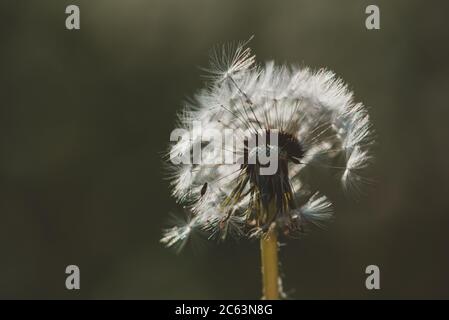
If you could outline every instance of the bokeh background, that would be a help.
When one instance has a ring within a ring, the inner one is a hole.
[[[29,1],[0,0],[0,298],[121,299],[236,299],[261,297],[258,242],[236,241],[220,244],[198,240],[178,255],[159,244],[161,229],[167,226],[170,213],[181,213],[169,193],[161,158],[182,102],[202,85],[200,66],[206,66],[209,48],[218,43],[255,37],[251,44],[260,62],[270,59],[332,69],[349,83],[358,100],[370,106],[372,119],[379,135],[376,170],[377,185],[367,197],[354,203],[328,187],[328,194],[335,203],[337,219],[327,230],[314,232],[300,240],[288,240],[281,252],[286,291],[292,299],[327,298],[393,299],[398,298],[449,298],[449,259],[448,74],[448,1],[408,1],[258,0],[250,1],[228,0],[143,0]],[[381,31],[368,31],[365,27],[365,7],[376,3],[381,9]],[[79,5],[81,12],[81,31],[65,30],[65,7],[70,4]],[[81,291],[65,290],[65,266],[75,264],[81,268]],[[381,291],[365,290],[365,266],[377,264],[381,271]]]

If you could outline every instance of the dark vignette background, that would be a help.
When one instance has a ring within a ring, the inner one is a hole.
[[[371,108],[371,116],[380,136],[376,170],[378,183],[376,189],[360,202],[352,203],[328,187],[328,195],[335,201],[337,218],[327,231],[318,231],[298,241],[288,241],[281,251],[286,290],[294,298],[449,298],[448,216],[448,52],[447,1],[372,1],[176,0],[145,1],[141,0],[35,1],[0,0],[0,298],[260,298],[258,244],[253,242],[240,241],[217,245],[199,242],[177,255],[159,245],[158,240],[171,212],[179,210],[169,194],[160,156],[167,146],[176,113],[185,98],[201,85],[199,66],[207,64],[207,51],[216,43],[245,39],[254,34],[252,45],[259,61],[270,59],[332,69],[349,83],[358,98]],[[364,287],[364,269],[370,263],[381,267],[381,291],[369,292]],[[365,6],[376,3],[381,8],[381,31],[367,31],[364,26]],[[64,269],[69,264],[77,264],[81,270],[81,291],[66,291]],[[65,6],[76,3],[81,8],[81,31],[65,30]]]

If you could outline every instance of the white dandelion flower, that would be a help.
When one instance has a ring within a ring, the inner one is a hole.
[[[189,219],[165,231],[161,242],[170,247],[183,247],[195,229],[209,232],[209,238],[223,239],[228,236],[255,238],[260,238],[264,295],[265,299],[276,299],[283,295],[278,274],[277,239],[278,230],[286,235],[304,231],[309,224],[321,227],[332,218],[332,203],[325,195],[310,187],[310,176],[317,169],[336,170],[345,194],[357,196],[362,193],[364,184],[369,182],[365,172],[373,160],[374,133],[367,110],[362,103],[355,103],[353,94],[341,79],[332,72],[324,69],[316,71],[292,65],[277,65],[273,62],[257,65],[255,59],[247,45],[248,41],[217,48],[212,52],[207,85],[196,94],[193,99],[178,116],[178,125],[181,132],[169,151],[172,193],[179,203],[190,212]],[[214,132],[213,139],[204,137],[204,132]],[[272,166],[276,169],[267,173]]]
[[[195,148],[200,146],[203,160],[207,160],[207,164],[203,163],[173,165],[170,178],[174,197],[195,215],[186,226],[167,230],[162,241],[169,246],[178,240],[182,241],[196,227],[223,238],[227,233],[238,236],[261,237],[273,226],[284,233],[301,230],[304,224],[311,223],[320,226],[332,216],[331,203],[325,196],[316,194],[302,178],[302,173],[311,166],[328,168],[338,171],[343,191],[349,194],[359,195],[367,178],[362,175],[373,159],[371,150],[374,140],[373,130],[367,110],[362,103],[355,103],[353,94],[342,80],[330,71],[323,69],[317,71],[292,65],[277,65],[273,61],[259,66],[245,42],[233,45],[227,45],[213,51],[209,72],[209,81],[204,89],[200,90],[179,116],[179,126],[189,131],[193,121],[197,121],[204,130],[219,130],[227,140],[230,136],[227,131],[232,130],[232,139],[245,141],[231,150],[224,150],[243,162],[230,164],[222,161],[223,154],[215,152],[211,141],[204,141],[199,133],[191,133],[172,145],[169,154],[190,155]],[[276,148],[267,142],[264,150],[277,153],[277,172],[271,175],[260,175],[262,164],[248,161],[254,152],[247,144],[247,135],[256,134],[268,137],[271,132],[277,132],[278,142]],[[264,213],[271,204],[270,214]]]

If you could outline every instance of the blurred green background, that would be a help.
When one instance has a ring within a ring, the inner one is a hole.
[[[141,0],[31,1],[0,0],[0,298],[125,299],[203,298],[216,299],[260,298],[259,244],[249,241],[232,241],[222,244],[195,242],[178,255],[158,244],[162,228],[167,226],[170,212],[179,214],[179,209],[170,196],[161,158],[182,102],[202,85],[200,66],[206,66],[209,48],[218,43],[255,37],[251,44],[260,62],[270,59],[332,69],[350,84],[358,100],[371,107],[371,116],[379,135],[376,171],[377,186],[367,197],[355,203],[330,190],[329,195],[335,203],[337,218],[326,231],[317,231],[300,240],[288,240],[281,252],[285,289],[292,299],[320,298],[449,298],[449,242],[448,91],[448,1],[374,1],[174,0],[145,1]],[[381,9],[381,31],[368,31],[365,27],[365,7],[376,3]],[[81,31],[65,30],[65,7],[70,4],[79,5],[81,12]],[[65,290],[65,266],[75,264],[81,268],[81,291]],[[377,264],[381,271],[381,291],[365,290],[365,266]]]

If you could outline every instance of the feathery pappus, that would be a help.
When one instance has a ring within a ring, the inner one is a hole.
[[[205,87],[197,92],[192,100],[178,116],[178,125],[187,131],[170,148],[168,155],[171,159],[178,157],[190,160],[192,151],[200,147],[202,162],[187,161],[176,164],[169,162],[170,180],[173,195],[181,205],[192,213],[188,224],[175,226],[165,231],[161,242],[170,247],[186,240],[196,228],[210,233],[211,237],[218,236],[261,237],[272,227],[284,234],[302,233],[309,224],[321,226],[332,217],[332,204],[324,194],[310,187],[304,172],[313,167],[315,171],[324,168],[333,173],[326,175],[331,179],[339,178],[341,187],[346,194],[356,196],[363,192],[363,185],[371,181],[363,174],[373,160],[372,149],[374,142],[374,133],[367,109],[363,104],[354,102],[353,94],[344,82],[332,72],[324,69],[313,71],[308,68],[291,65],[279,65],[272,61],[259,66],[246,41],[217,47],[212,53]],[[267,137],[263,143],[265,153],[275,153],[277,170],[274,174],[262,175],[259,171],[265,166],[257,161],[249,162],[254,149],[249,146],[247,138],[252,135]],[[211,141],[204,140],[201,133],[191,129],[193,122],[200,123],[203,132],[213,130],[221,132],[225,141],[244,141],[232,144],[233,148],[222,151],[241,161],[223,164],[223,153],[217,152]],[[270,133],[276,133],[277,145],[270,143]]]

